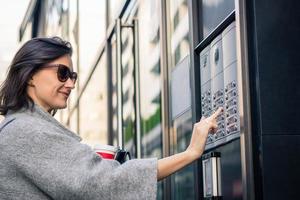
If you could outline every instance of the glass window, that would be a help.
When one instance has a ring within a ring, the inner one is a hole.
[[[160,64],[160,44],[159,31],[160,1],[157,0],[153,1],[149,1],[143,0],[139,5],[138,11],[139,27],[139,61],[140,83],[139,87],[140,89],[140,102],[142,134],[142,157],[162,157],[162,146],[161,109],[161,99]]]
[[[46,15],[46,36],[50,36],[61,35],[60,26],[60,21],[62,17],[62,1],[54,0],[49,0],[48,2],[47,0],[47,5],[46,9],[48,13]]]
[[[234,9],[235,8],[234,1],[235,0],[202,0],[202,9],[203,27],[203,36],[204,38],[212,32]]]
[[[21,44],[25,43],[26,41],[31,39],[32,38],[33,26],[33,21],[31,20],[29,21],[28,22],[22,36],[22,39]]]
[[[118,139],[118,110],[117,87],[117,53],[116,39],[115,34],[114,34],[111,40],[111,65],[112,73],[111,77],[112,91],[112,134],[112,141],[111,145],[115,146],[119,146]]]
[[[109,24],[114,23],[115,19],[117,18],[119,13],[118,13],[123,5],[123,3],[127,0],[108,0],[109,14]]]
[[[162,130],[161,107],[161,80],[160,67],[161,69],[160,60],[160,0],[143,0],[139,2],[137,14],[139,33],[139,76],[140,82],[138,87],[140,92],[141,132],[141,157],[145,158],[150,157],[155,157],[162,158]],[[163,199],[163,186],[162,182],[158,182],[157,199]]]
[[[68,39],[69,37],[69,7],[68,3],[70,3],[66,0],[62,0],[62,4],[61,11],[62,9],[61,13],[62,11],[61,18],[61,23],[60,23],[62,27],[62,33],[61,33],[63,38]]]
[[[78,31],[77,14],[77,1],[68,1],[68,8],[69,16],[68,14],[69,30],[69,39],[72,44],[73,48],[73,63],[75,59],[74,53],[76,53],[76,48],[78,48],[74,45],[77,45],[78,40],[77,35]]]
[[[103,144],[107,144],[107,103],[106,99],[107,91],[106,93],[107,88],[106,72],[106,54],[103,55],[94,72],[80,100],[80,135],[83,139],[83,142],[93,146],[100,143]]]
[[[171,66],[174,67],[179,62],[187,55],[189,54],[189,26],[188,9],[187,0],[171,0],[169,1],[170,9],[170,16],[169,16],[171,36],[170,43],[171,53],[172,57],[172,61]]]
[[[176,173],[171,177],[172,183],[171,187],[172,191],[172,199],[178,200],[180,199],[191,200],[195,199],[195,180],[194,182],[195,173],[193,169],[193,165],[189,165]],[[172,149],[174,154],[177,153],[182,152],[186,149],[189,144],[191,136],[193,126],[192,121],[192,116],[191,109],[181,116],[174,121],[174,126],[173,145]]]
[[[170,46],[171,54],[171,67],[173,71],[179,67],[183,67],[185,69],[190,67],[188,62],[189,58],[190,39],[189,36],[189,17],[187,0],[169,0],[169,4],[170,14],[169,18],[170,26],[169,28],[171,37],[169,42]],[[192,117],[191,110],[189,109],[175,118],[172,122],[174,132],[172,134],[171,146],[170,147],[171,154],[179,153],[185,150],[189,144],[191,134],[193,126],[192,123]],[[194,178],[195,173],[193,169],[193,165],[190,165],[171,176],[171,199],[195,199]],[[171,73],[169,77],[173,78]]]
[[[123,122],[124,146],[126,150],[127,150],[131,153],[132,157],[136,157],[136,142],[135,109],[135,93],[134,88],[135,84],[134,73],[134,54],[133,28],[122,28],[122,86],[122,106],[123,114],[122,118]]]
[[[98,51],[104,40],[106,32],[105,13],[105,0],[91,0],[87,1],[79,1],[79,30],[80,59],[80,63],[79,67],[80,77],[79,85],[80,89],[81,89],[89,73],[97,55]],[[76,29],[71,32],[74,34]]]
[[[75,71],[79,72],[78,67],[79,69],[78,59],[77,59],[79,55],[78,55],[77,51],[78,45],[78,40],[77,36],[78,31],[77,14],[77,1],[68,1],[68,11],[69,13],[68,18],[69,26],[69,34],[68,39],[71,43],[73,48],[72,59],[73,63],[73,67]],[[81,80],[76,82],[76,88],[72,91],[70,99],[68,106],[72,108],[75,106],[79,93],[79,84],[78,84]],[[77,130],[78,125],[77,120],[71,120],[70,129],[71,127],[73,131],[79,132],[79,130]],[[77,114],[74,114],[78,111],[72,113],[72,118],[76,118]],[[79,75],[78,79],[82,79],[80,73],[77,74]],[[64,0],[65,3],[68,0]]]

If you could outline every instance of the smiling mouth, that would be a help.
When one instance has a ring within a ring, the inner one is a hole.
[[[67,98],[69,97],[70,93],[60,92],[62,94]]]

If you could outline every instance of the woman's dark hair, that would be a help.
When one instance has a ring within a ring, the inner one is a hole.
[[[14,57],[9,67],[8,72],[6,79],[2,84],[0,90],[0,115],[6,115],[9,110],[16,111],[22,108],[28,108],[34,105],[33,100],[28,96],[27,91],[28,82],[35,73],[44,65],[62,56],[67,55],[72,55],[72,48],[69,42],[65,41],[58,37],[53,37],[49,38],[34,38],[26,42],[18,51]]]

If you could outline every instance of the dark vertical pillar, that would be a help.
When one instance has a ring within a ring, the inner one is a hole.
[[[276,200],[277,199],[299,199],[298,189],[300,184],[300,172],[299,168],[300,162],[300,128],[299,124],[300,120],[299,106],[300,92],[300,52],[299,48],[300,44],[300,2],[295,0],[288,1],[272,0],[261,1],[257,0],[247,1],[249,62],[251,101],[252,107],[253,131],[255,187],[256,199]]]

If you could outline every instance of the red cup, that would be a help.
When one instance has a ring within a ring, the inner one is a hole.
[[[114,159],[115,157],[116,151],[117,153],[118,148],[110,145],[103,145],[97,144],[99,145],[95,145],[94,149],[96,153],[102,157],[104,159]]]

